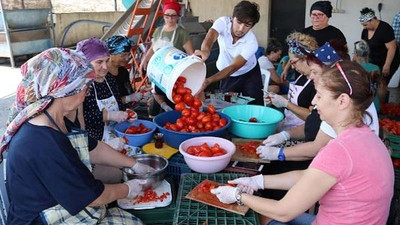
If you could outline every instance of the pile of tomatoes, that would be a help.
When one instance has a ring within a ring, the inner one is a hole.
[[[256,141],[251,141],[246,143],[240,144],[238,144],[239,150],[250,153],[251,154],[252,154],[256,155],[256,151],[257,147],[259,147],[261,143],[262,142]]]
[[[384,115],[387,115],[400,116],[400,105],[398,104],[386,103],[382,103],[380,113]]]
[[[208,182],[205,182],[201,183],[198,187],[198,192],[201,192],[206,193],[210,192],[210,190],[218,187],[218,185],[214,183]]]
[[[207,143],[203,143],[202,145],[193,146],[189,146],[186,151],[188,154],[201,157],[209,157],[220,156],[226,154],[227,152],[224,148],[220,147],[218,143],[214,144],[211,148]]]
[[[181,111],[182,115],[181,117],[177,119],[175,123],[167,122],[164,126],[165,129],[181,132],[189,132],[193,133],[204,132],[210,131],[217,130],[223,127],[227,124],[227,120],[225,118],[221,118],[216,112],[215,106],[209,105],[207,107],[207,112],[203,112],[199,110],[202,105],[202,103],[197,97],[193,97],[192,92],[189,88],[185,87],[186,79],[185,77],[179,77],[176,82],[174,86],[172,94],[175,104],[175,110]]]
[[[143,195],[141,195],[137,196],[134,200],[135,200],[135,204],[142,203],[152,202],[156,202],[158,201],[163,202],[163,200],[167,198],[170,194],[169,192],[165,192],[159,196],[158,195],[158,194],[151,189],[149,189],[145,191]]]
[[[152,130],[149,128],[148,128],[141,123],[140,122],[139,126],[134,126],[134,125],[127,128],[125,131],[126,134],[143,134],[148,132]]]
[[[379,119],[379,124],[380,128],[384,128],[390,133],[394,135],[400,135],[400,122],[398,121],[393,120],[386,118],[384,119]]]

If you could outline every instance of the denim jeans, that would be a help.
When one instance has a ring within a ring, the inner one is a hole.
[[[294,219],[286,223],[279,222],[274,220],[268,223],[267,225],[309,225],[315,220],[316,216],[316,215],[311,214],[307,213],[304,213]]]

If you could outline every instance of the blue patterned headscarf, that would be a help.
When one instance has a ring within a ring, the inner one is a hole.
[[[302,44],[297,40],[296,39],[292,39],[288,41],[289,51],[291,53],[292,53],[298,57],[304,57],[312,52],[312,50]]]
[[[115,35],[109,38],[105,41],[108,47],[109,51],[110,54],[115,55],[120,54],[124,52],[129,52],[131,48],[132,45],[134,45],[134,42],[125,36],[117,35]]]
[[[328,41],[324,45],[314,51],[313,52],[313,53],[315,56],[317,58],[324,64],[328,66],[332,65],[337,62],[341,60],[341,58],[336,52],[334,48],[332,48]]]

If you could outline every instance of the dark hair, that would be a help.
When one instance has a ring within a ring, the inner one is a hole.
[[[271,38],[268,40],[268,44],[266,50],[266,55],[268,55],[272,52],[276,52],[281,51],[283,50],[283,46],[282,45],[276,38]]]
[[[348,52],[348,48],[345,41],[342,39],[332,39],[328,41],[330,42],[329,43],[334,50],[335,50],[338,55],[343,60],[350,60],[350,56]]]
[[[366,7],[365,7],[361,9],[360,13],[363,14],[371,13],[372,12],[375,16],[375,11],[373,9]]]
[[[344,61],[338,62],[343,70],[352,88],[352,93],[350,96],[353,102],[354,108],[354,113],[353,117],[355,121],[358,121],[358,126],[363,125],[363,116],[366,110],[371,104],[373,100],[375,90],[373,85],[374,81],[372,79],[371,75],[366,72],[358,63],[346,60]],[[334,98],[338,98],[341,94],[345,93],[349,94],[349,87],[340,71],[336,65],[336,63],[322,74],[320,79],[318,80],[318,84],[322,84],[326,89],[332,92]]]
[[[236,17],[240,22],[247,23],[252,23],[254,27],[254,25],[259,22],[260,17],[259,8],[258,4],[254,2],[252,3],[248,1],[240,1],[234,8],[233,14],[233,18]]]

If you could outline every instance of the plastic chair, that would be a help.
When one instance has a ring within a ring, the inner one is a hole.
[[[265,96],[265,91],[269,90],[268,89],[268,87],[270,79],[270,72],[268,70],[262,69],[260,67],[262,77],[263,79],[263,84],[264,94]],[[264,100],[264,106],[266,106],[266,102]]]
[[[6,224],[7,214],[9,206],[9,203],[8,196],[5,184],[6,184],[6,172],[5,167],[6,163],[6,159],[4,159],[2,164],[0,164],[0,224]]]

